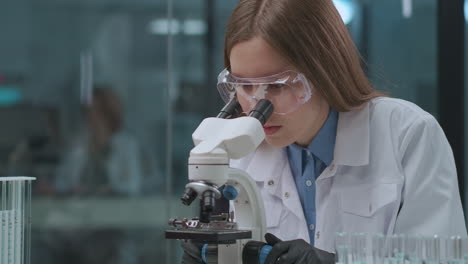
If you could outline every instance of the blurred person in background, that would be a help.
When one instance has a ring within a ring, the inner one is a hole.
[[[96,195],[104,194],[113,195],[127,195],[134,196],[141,193],[143,177],[142,158],[142,151],[136,139],[123,130],[122,105],[117,95],[111,88],[101,84],[94,89],[91,103],[84,107],[87,120],[87,131],[77,137],[63,159],[57,170],[56,177],[56,189],[63,194]]]
[[[143,190],[143,185],[155,180],[154,167],[148,166],[153,160],[142,149],[135,138],[123,128],[123,109],[121,101],[111,87],[103,85],[98,85],[93,89],[91,102],[84,106],[84,111],[87,127],[75,138],[57,169],[56,174],[56,190],[61,194],[69,196],[82,198],[103,197],[118,197],[122,196],[133,197],[141,195]],[[96,228],[83,226],[78,228],[48,232],[46,243],[53,255],[51,263],[86,263],[90,264],[119,263],[129,264],[138,262],[138,235],[124,226],[120,227],[114,227]],[[80,212],[79,216],[86,217],[86,212]]]

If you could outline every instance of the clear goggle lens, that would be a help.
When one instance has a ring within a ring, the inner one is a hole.
[[[220,94],[224,101],[227,102],[235,96],[241,105],[244,112],[249,112],[256,104],[259,100],[264,99],[271,101],[274,107],[274,113],[281,114],[285,114],[290,113],[296,110],[303,104],[310,100],[312,92],[309,84],[305,77],[301,74],[293,71],[289,71],[267,77],[253,78],[241,78],[233,76],[226,69],[218,76],[218,83],[217,87]]]

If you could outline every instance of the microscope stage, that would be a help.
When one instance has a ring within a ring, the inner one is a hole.
[[[235,243],[235,240],[244,239],[248,239],[252,237],[252,231],[248,230],[201,230],[203,229],[195,230],[184,230],[181,229],[177,230],[166,230],[166,239],[187,239],[194,240],[198,242],[206,243],[211,244],[231,244]]]

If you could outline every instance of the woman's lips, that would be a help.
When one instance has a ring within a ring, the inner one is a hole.
[[[264,131],[266,135],[272,135],[278,131],[281,127],[282,126],[264,126]]]

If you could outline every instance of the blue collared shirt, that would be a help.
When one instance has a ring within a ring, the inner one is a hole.
[[[316,220],[315,195],[315,181],[327,166],[329,166],[333,159],[337,128],[338,114],[335,110],[330,109],[328,117],[326,121],[313,140],[307,147],[302,147],[295,144],[287,146],[287,153],[290,165],[302,206],[308,227],[310,239],[310,243],[314,245],[314,239]]]

